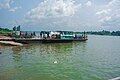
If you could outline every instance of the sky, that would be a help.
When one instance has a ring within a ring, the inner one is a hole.
[[[22,30],[32,31],[51,30],[65,30],[80,31],[84,31],[103,30],[120,30],[120,0],[0,0],[0,26],[4,28],[8,28],[12,29],[13,26],[21,25]]]

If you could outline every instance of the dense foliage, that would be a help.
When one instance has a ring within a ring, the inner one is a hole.
[[[111,31],[113,32],[102,30],[104,31],[90,31],[85,33],[89,34],[100,35],[109,35],[116,36],[120,36],[120,31]]]
[[[0,28],[0,35],[7,36],[11,37],[12,32],[13,31],[6,28]]]
[[[12,31],[6,28],[0,28],[0,33],[5,33],[10,32]]]

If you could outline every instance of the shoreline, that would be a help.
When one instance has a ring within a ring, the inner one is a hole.
[[[6,45],[15,46],[23,46],[23,44],[17,42],[11,41],[0,41],[1,46],[2,45]]]
[[[7,46],[7,45],[10,46],[24,46],[22,45],[24,44],[20,43],[13,41],[11,37],[4,36],[0,35],[0,45]]]

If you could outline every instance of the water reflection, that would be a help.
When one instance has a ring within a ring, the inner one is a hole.
[[[86,70],[86,64],[84,64],[85,62],[81,60],[82,58],[81,54],[86,52],[84,51],[88,50],[86,48],[87,42],[74,42],[70,43],[57,43],[37,44],[32,44],[26,45],[22,47],[17,47],[15,46],[11,47],[12,52],[12,59],[11,65],[14,66],[10,70],[15,70],[13,79],[21,78],[22,79],[28,79],[29,75],[31,75],[33,79],[36,79],[36,77],[40,77],[36,80],[40,80],[38,79],[43,78],[43,80],[45,80],[45,77],[43,77],[43,75],[45,76],[49,79],[50,78],[50,79],[54,78],[55,80],[59,80],[61,78],[63,80],[68,79],[66,80],[70,80],[70,78],[69,77],[73,75],[73,78],[79,78],[79,76],[78,75],[74,75],[75,74],[79,73],[79,75],[82,75]],[[52,76],[54,77],[51,78],[51,76]],[[30,73],[32,74],[29,74]]]
[[[17,46],[13,47],[12,46],[13,55],[12,55],[14,60],[17,61],[19,61],[20,60],[22,56],[21,52],[22,48],[18,46],[16,47]]]
[[[41,55],[52,54],[56,56],[57,57],[59,55],[64,55],[65,56],[66,55],[67,56],[71,54],[72,53],[73,54],[74,53],[78,53],[78,51],[83,52],[87,51],[86,50],[86,44],[88,43],[84,42],[74,42],[70,43],[49,43],[43,44],[39,43],[41,44],[37,44],[33,43],[35,44],[31,44],[21,47],[12,47],[13,55],[13,59],[17,61],[21,59],[22,56],[29,55],[27,56],[32,55],[39,55],[40,56]]]
[[[76,54],[80,54],[77,52],[84,53],[86,51],[86,47],[87,43],[85,42],[74,42],[70,43],[49,43],[43,44],[39,43],[41,44],[36,43],[27,45],[22,47],[14,47],[12,48],[13,54],[13,59],[16,61],[18,61],[22,59],[24,60],[27,59],[33,59],[31,58],[36,57],[36,59],[41,56],[45,58],[52,56],[55,60],[58,59],[66,58],[70,57],[69,58],[73,55]]]

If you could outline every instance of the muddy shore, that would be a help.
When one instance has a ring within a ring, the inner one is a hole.
[[[6,45],[17,46],[23,46],[23,44],[13,41],[12,42],[12,38],[11,37],[3,36],[0,35],[0,45],[2,46]],[[6,40],[10,40],[11,41],[6,41]]]

